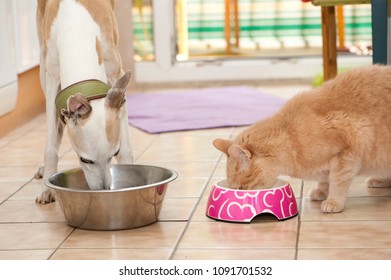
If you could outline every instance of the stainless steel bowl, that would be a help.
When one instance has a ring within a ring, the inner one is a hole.
[[[157,221],[167,189],[168,183],[176,179],[178,175],[175,171],[156,166],[140,165],[113,165],[111,169],[112,179],[112,185],[109,190],[91,190],[88,186],[82,170],[79,168],[57,173],[50,177],[45,183],[50,188],[55,190],[57,199],[60,203],[68,224],[74,227],[91,230],[115,230],[135,228],[151,224]]]

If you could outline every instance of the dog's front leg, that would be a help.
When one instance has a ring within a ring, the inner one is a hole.
[[[134,160],[131,146],[129,130],[128,123],[128,117],[126,105],[124,103],[121,114],[120,143],[120,151],[117,157],[117,159],[118,163],[123,164],[133,164]]]
[[[44,204],[49,203],[55,201],[54,191],[50,189],[44,185],[45,180],[46,180],[57,171],[58,159],[58,150],[61,140],[63,132],[64,127],[57,116],[55,104],[55,100],[59,87],[59,82],[48,74],[46,74],[46,83],[45,87],[46,103],[46,139],[44,155],[44,167],[42,188],[41,193],[37,196],[36,201],[37,203]]]

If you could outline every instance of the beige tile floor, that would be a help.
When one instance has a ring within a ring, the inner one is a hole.
[[[138,163],[154,164],[176,170],[180,175],[170,186],[162,209],[159,222],[138,229],[115,231],[90,231],[72,228],[66,224],[59,204],[39,205],[34,202],[36,194],[40,191],[41,180],[32,179],[37,166],[42,163],[45,132],[45,116],[41,115],[0,140],[0,259],[198,259],[261,259],[280,260],[303,259],[391,259],[391,189],[367,189],[363,178],[358,178],[354,181],[345,210],[341,214],[321,214],[319,203],[310,201],[307,193],[314,183],[291,180],[299,207],[299,215],[294,218],[280,222],[268,217],[259,217],[249,224],[224,223],[209,219],[205,215],[205,205],[212,183],[224,177],[225,158],[211,146],[212,140],[217,137],[232,137],[243,128],[223,128],[151,135],[130,127],[135,156]],[[60,170],[77,166],[77,160],[66,136],[60,150]],[[270,92],[287,97],[299,91],[299,86],[275,87],[266,88]]]

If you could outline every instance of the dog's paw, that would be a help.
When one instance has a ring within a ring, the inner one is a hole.
[[[43,166],[39,166],[38,169],[34,175],[35,180],[36,179],[40,179],[43,178],[44,170],[44,166],[42,165]]]
[[[316,201],[322,201],[327,199],[327,195],[329,195],[323,191],[320,190],[316,188],[315,188],[311,190],[309,194],[310,199]]]
[[[323,201],[321,206],[321,210],[325,213],[336,213],[341,212],[344,208],[344,204],[331,199],[330,199]]]
[[[369,178],[366,182],[368,187],[373,188],[380,188],[391,187],[391,179],[385,179],[373,178]]]
[[[56,200],[55,196],[55,192],[49,189],[44,189],[36,198],[36,203],[43,204],[45,204],[53,202]]]

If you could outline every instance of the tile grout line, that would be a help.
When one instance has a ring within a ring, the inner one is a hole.
[[[41,125],[41,123],[38,123],[30,126],[29,128],[28,125],[29,123],[26,124],[20,127],[14,131],[10,132],[9,134],[2,137],[0,138],[5,139],[6,139],[5,142],[1,143],[0,145],[0,149],[1,149],[7,146],[13,142],[21,138],[27,134]],[[40,116],[38,114],[32,121]]]
[[[295,244],[295,253],[294,260],[298,260],[299,241],[300,237],[301,223],[301,218],[303,206],[304,201],[303,200],[304,181],[303,179],[301,183],[300,194],[300,206],[298,218],[297,232]]]
[[[205,191],[208,187],[212,179],[213,175],[216,171],[219,164],[224,155],[222,154],[224,153],[220,153],[218,158],[217,159],[214,167],[208,179],[203,188],[199,197],[186,223],[185,227],[182,232],[170,255],[168,259],[172,260],[173,257],[178,248],[178,247],[186,232],[195,213],[203,197],[202,196]],[[236,129],[237,128],[233,127],[230,133],[229,138],[231,139]]]
[[[1,205],[7,201],[10,201],[8,200],[23,188],[30,183],[35,179],[33,176],[32,178],[28,180],[29,181],[23,183],[22,186],[21,186],[15,191],[7,197],[7,198],[0,202],[0,206]]]
[[[202,196],[202,195],[208,187],[215,172],[218,166],[223,155],[221,154],[220,154],[210,175],[201,192],[201,194],[198,199],[197,202],[193,208],[187,221],[185,227],[179,237],[168,259],[171,260],[173,256],[177,250],[180,243],[183,238],[197,209],[203,197]]]
[[[47,259],[48,260],[50,260],[53,255],[57,252],[64,243],[72,234],[73,233],[74,233],[77,228],[73,228],[70,232],[63,240],[54,250],[49,256]]]
[[[157,134],[159,135],[155,135],[154,139],[146,146],[138,156],[136,160],[136,158],[134,158],[134,163],[137,163],[138,161],[142,156],[148,149],[149,148],[153,145],[153,143],[157,141],[158,137],[162,134]],[[132,146],[132,143],[131,144]]]

